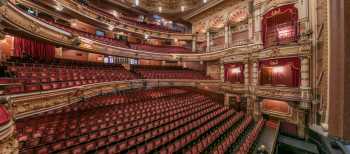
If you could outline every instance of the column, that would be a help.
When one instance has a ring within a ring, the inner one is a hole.
[[[245,87],[248,87],[249,85],[249,66],[248,62],[245,62],[244,65],[244,83]]]
[[[253,65],[252,68],[252,87],[254,87],[258,85],[258,62],[256,61],[254,61],[252,65]]]
[[[248,40],[246,41],[251,42],[253,39],[254,41],[254,22],[252,17],[251,14],[248,18]]]
[[[247,3],[250,3],[249,6],[248,10],[252,10],[249,12],[248,21],[248,41],[251,42],[254,40],[254,11],[252,11],[256,9],[254,7],[254,2],[255,1],[251,0]]]
[[[304,56],[300,58],[301,62],[301,68],[300,73],[301,71],[301,82],[300,86],[301,92],[301,96],[302,100],[305,100],[302,102],[300,104],[302,109],[309,109],[310,105],[310,103],[304,101],[307,101],[311,100],[311,95],[310,78],[310,62],[309,57],[305,56]]]
[[[225,106],[229,106],[229,101],[230,95],[227,93],[225,93],[224,98],[224,104]]]
[[[259,100],[256,96],[255,93],[255,89],[258,84],[258,61],[256,60],[254,60],[252,66],[252,81],[250,89],[251,93],[251,103],[255,105],[253,105],[253,111],[254,109],[253,114],[254,118],[258,118],[259,117],[261,113],[260,112],[260,104]]]
[[[329,4],[329,15],[328,13],[329,21],[330,49],[328,50],[329,56],[329,64],[328,68],[329,82],[328,92],[329,104],[329,121],[328,119],[329,135],[331,136],[340,137],[341,139],[350,140],[350,117],[349,119],[350,111],[350,74],[349,76],[350,68],[350,61],[348,57],[350,56],[350,46],[346,44],[350,41],[350,32],[350,21],[346,18],[350,16],[350,1],[346,0],[333,0],[331,1],[327,1]]]
[[[254,43],[257,44],[263,44],[261,36],[262,36],[261,33],[261,25],[262,19],[261,8],[259,8],[255,10],[253,14],[254,22],[254,32],[253,32],[255,37],[254,39]]]
[[[195,35],[193,35],[192,40],[192,52],[196,52],[197,48],[196,50],[197,40],[197,36]]]
[[[225,70],[223,61],[220,61],[220,78],[222,82],[225,82]]]
[[[224,34],[224,38],[225,44],[224,48],[228,48],[229,46],[229,26],[227,25],[225,25],[224,31],[225,29]]]
[[[210,37],[210,33],[209,30],[206,34],[207,46],[206,52],[210,52],[210,44],[211,42]]]
[[[298,0],[298,12],[299,22],[301,22],[301,24],[305,26],[305,30],[309,30],[310,27],[309,22],[309,1],[307,0]]]

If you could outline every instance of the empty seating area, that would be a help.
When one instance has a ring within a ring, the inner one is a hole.
[[[30,15],[43,22],[47,24],[63,30],[67,32],[71,33],[75,36],[79,36],[83,37],[112,46],[130,49],[139,50],[143,50],[152,52],[163,53],[180,53],[178,54],[185,53],[191,53],[192,50],[188,48],[180,46],[159,45],[159,46],[147,44],[141,44],[131,43],[127,41],[114,38],[106,36],[99,36],[94,33],[84,31],[79,29],[73,28],[65,24],[59,23],[46,18],[42,18],[29,14]]]
[[[151,23],[146,22],[142,22],[138,21],[138,17],[136,15],[131,17],[130,15],[126,15],[121,13],[118,14],[118,16],[114,16],[114,15],[96,6],[95,5],[85,1],[85,2],[80,1],[78,0],[79,3],[84,4],[88,9],[92,10],[102,16],[105,17],[116,20],[122,23],[126,23],[128,24],[146,28],[147,29],[155,30],[160,31],[166,32],[181,33],[181,31],[164,26],[159,25]]]
[[[177,88],[165,87],[145,90],[132,90],[101,96],[94,97],[62,108],[49,111],[33,116],[20,119],[16,121],[16,132],[20,147],[20,153],[35,153],[39,154],[54,153],[71,153],[75,154],[86,153],[112,154],[117,153],[185,153],[217,152],[220,151],[222,153],[231,151],[235,152],[246,153],[252,148],[255,140],[259,135],[260,130],[263,125],[263,120],[258,121],[256,125],[251,116],[246,115],[242,112],[237,112],[229,107],[225,107],[214,101],[211,97],[187,88]],[[223,145],[231,145],[224,148],[228,150],[223,151]]]
[[[96,34],[90,33],[72,28],[68,26],[38,18],[41,20],[51,25],[53,25],[68,32],[72,33],[76,35],[88,38],[103,43],[110,45],[124,48],[128,48],[136,50],[143,50],[152,52],[163,53],[191,53],[191,49],[185,48],[186,47],[174,46],[160,45],[158,46],[145,44],[141,44],[129,43],[126,41],[119,40],[110,38],[105,36],[97,36]]]
[[[10,77],[1,77],[0,82],[6,84],[11,84],[6,87],[3,94],[12,94],[29,92],[33,92],[43,90],[49,90],[65,88],[103,82],[117,81],[122,80],[130,80],[135,79],[135,76],[130,72],[126,70],[123,66],[119,65],[105,65],[97,63],[82,63],[81,65],[75,64],[74,65],[68,64],[46,64],[24,63],[16,63],[9,62],[1,64],[8,69],[6,70]]]
[[[75,29],[65,25],[50,21],[45,20],[40,18],[38,18],[38,19],[56,27],[71,33],[75,35],[76,35],[88,38],[103,43],[114,46],[125,48],[129,48],[128,44],[126,41],[122,41],[120,40],[114,39],[104,36],[97,36],[97,35],[93,33],[89,33],[81,30]]]
[[[135,72],[143,78],[146,79],[193,79],[204,80],[208,80],[212,79],[210,77],[205,75],[203,72],[187,69],[185,69],[181,67],[169,67],[149,66],[136,66],[133,68],[134,72]]]

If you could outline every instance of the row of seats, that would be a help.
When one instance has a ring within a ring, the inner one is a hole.
[[[120,65],[116,65],[112,67],[100,67],[96,66],[92,67],[82,67],[78,66],[74,67],[73,66],[67,67],[63,65],[48,65],[44,64],[34,65],[29,64],[25,65],[20,63],[4,63],[11,77],[1,78],[0,81],[3,83],[16,83],[6,87],[4,94],[12,94],[28,92],[33,92],[43,90],[49,90],[65,88],[90,84],[104,82],[118,81],[123,80],[131,80],[136,79],[135,75],[128,71]]]
[[[245,129],[249,125],[254,125],[251,116],[245,116],[244,113],[222,106],[216,102],[211,97],[187,88],[168,88],[160,88],[148,90],[140,90],[125,92],[109,95],[90,98],[81,102],[26,118],[17,120],[16,123],[16,132],[20,147],[20,153],[35,153],[39,154],[54,153],[72,153],[76,154],[85,153],[107,153],[111,154],[118,153],[175,153],[179,152],[184,153],[193,153],[210,152],[210,149],[216,149],[222,139],[219,139],[224,135],[227,139],[234,132]],[[243,143],[246,148],[250,148],[249,144],[254,142],[264,124],[259,121],[253,130],[240,134],[245,139]]]
[[[51,21],[46,20],[39,18],[38,19],[56,27],[57,27],[63,30],[79,36],[80,36],[95,40],[109,45],[125,48],[129,48],[129,47],[126,41],[119,40],[110,38],[105,36],[97,36],[96,34],[90,33],[80,30],[72,28],[68,26]]]
[[[136,50],[143,50],[152,52],[163,53],[191,53],[191,49],[179,46],[175,46],[161,45],[157,46],[153,45],[143,44],[130,43],[126,41],[115,39],[105,36],[97,36],[96,34],[87,32],[73,28],[69,26],[54,22],[46,19],[40,18],[37,17],[37,19],[42,21],[50,25],[52,25],[63,30],[71,33],[75,35],[85,37],[103,43],[110,45],[124,48],[128,48]]]
[[[137,18],[128,16],[121,13],[118,14],[118,17],[117,17],[110,13],[88,2],[84,3],[80,2],[81,3],[85,6],[87,6],[87,9],[89,9],[99,14],[104,17],[106,17],[119,21],[124,22],[129,24],[138,26],[143,27],[149,29],[161,31],[166,32],[177,32],[177,33],[181,32],[181,31],[167,27],[150,23],[144,22],[139,22]]]
[[[70,139],[74,138],[80,141],[75,140],[75,142],[82,142],[86,141],[84,137],[80,139],[81,136],[88,137],[93,132],[94,136],[98,133],[97,135],[101,135],[108,138],[109,136],[118,132],[118,137],[120,138],[125,135],[139,134],[141,132],[172,121],[179,120],[190,114],[209,108],[214,109],[215,104],[209,102],[208,98],[206,98],[197,94],[184,94],[184,96],[168,98],[166,97],[161,97],[157,99],[151,99],[147,101],[142,101],[120,105],[107,106],[98,108],[91,108],[84,110],[80,109],[79,112],[75,112],[52,114],[50,116],[44,115],[40,115],[36,117],[20,120],[17,128],[20,135],[18,135],[24,149],[32,149],[36,147],[42,147],[39,145],[55,142],[58,140],[61,141],[65,138]],[[73,106],[80,108],[81,104],[77,104]],[[67,145],[66,142],[63,143]]]
[[[247,154],[251,151],[251,147],[254,143],[262,129],[264,125],[265,121],[262,119],[260,119],[257,123],[253,130],[251,132],[246,138],[243,143],[242,146],[241,145],[238,151],[237,154]]]
[[[205,80],[211,79],[200,72],[179,68],[173,69],[169,71],[160,67],[151,67],[146,69],[144,68],[136,69],[136,74],[127,70],[121,65],[90,65],[78,64],[74,65],[56,64],[52,65],[48,64],[14,63],[9,62],[1,64],[6,67],[10,77],[0,77],[0,84],[9,84],[3,92],[3,94],[13,94],[60,89],[97,83],[115,81],[132,80],[136,79],[140,76],[145,79],[194,79]]]

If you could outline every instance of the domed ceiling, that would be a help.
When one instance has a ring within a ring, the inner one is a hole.
[[[203,0],[138,0],[139,2],[138,8],[139,7],[149,12],[153,12],[169,14],[174,14],[182,12],[185,12],[196,8],[204,4]],[[136,6],[135,4],[137,0],[117,0],[119,1],[127,4],[130,6]],[[209,2],[209,0],[206,1]],[[160,9],[161,6],[161,11]]]

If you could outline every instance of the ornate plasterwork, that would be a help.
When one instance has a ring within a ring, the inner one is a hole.
[[[20,29],[22,29],[33,34],[37,34],[39,36],[43,38],[49,39],[53,41],[54,40],[63,44],[67,45],[71,45],[70,35],[60,33],[54,29],[47,28],[48,25],[44,24],[41,22],[36,22],[32,19],[35,19],[33,18],[28,15],[20,13],[17,13],[21,11],[17,9],[13,6],[11,5],[7,5],[0,8],[0,14],[3,18],[3,20],[7,22]]]
[[[246,85],[240,84],[236,84],[226,83],[222,83],[221,87],[220,87],[223,92],[227,93],[242,94],[247,94],[248,92],[248,87],[244,86]]]
[[[298,101],[302,101],[301,97],[301,93],[299,88],[280,87],[261,86],[259,86],[255,88],[255,93],[256,95],[261,97],[278,99],[283,100]]]
[[[234,9],[230,14],[229,12],[227,22],[233,24],[241,22],[247,19],[250,14],[248,11],[248,6],[244,6],[243,8],[241,5],[241,7]]]
[[[268,11],[276,7],[292,3],[297,3],[297,0],[254,0],[254,6],[255,8],[259,8],[263,10],[262,13],[263,14]]]
[[[3,154],[15,154],[19,153],[19,144],[14,134],[15,133],[11,133],[11,135],[6,138],[0,140],[0,153]],[[14,131],[14,124],[12,127],[12,131]]]
[[[210,13],[209,15],[205,16],[199,20],[192,21],[192,26],[194,27],[192,28],[196,30],[195,32],[205,32],[211,29],[217,30],[222,28],[226,25],[237,23],[247,19],[249,15],[248,4],[247,0],[246,2],[241,2],[233,6],[223,6],[226,8],[221,8]],[[208,25],[204,27],[203,25]]]
[[[222,59],[223,63],[227,63],[240,62],[244,62],[246,63],[248,61],[249,57],[250,54],[248,53],[244,54],[236,55],[230,55],[230,56],[228,55],[223,58]]]
[[[252,57],[250,58],[261,59],[265,59],[282,57],[295,56],[311,56],[311,42],[304,42],[306,43],[301,43],[292,45],[284,46],[280,46],[272,47],[267,49],[261,50],[259,51],[258,49],[257,51],[252,53]]]

